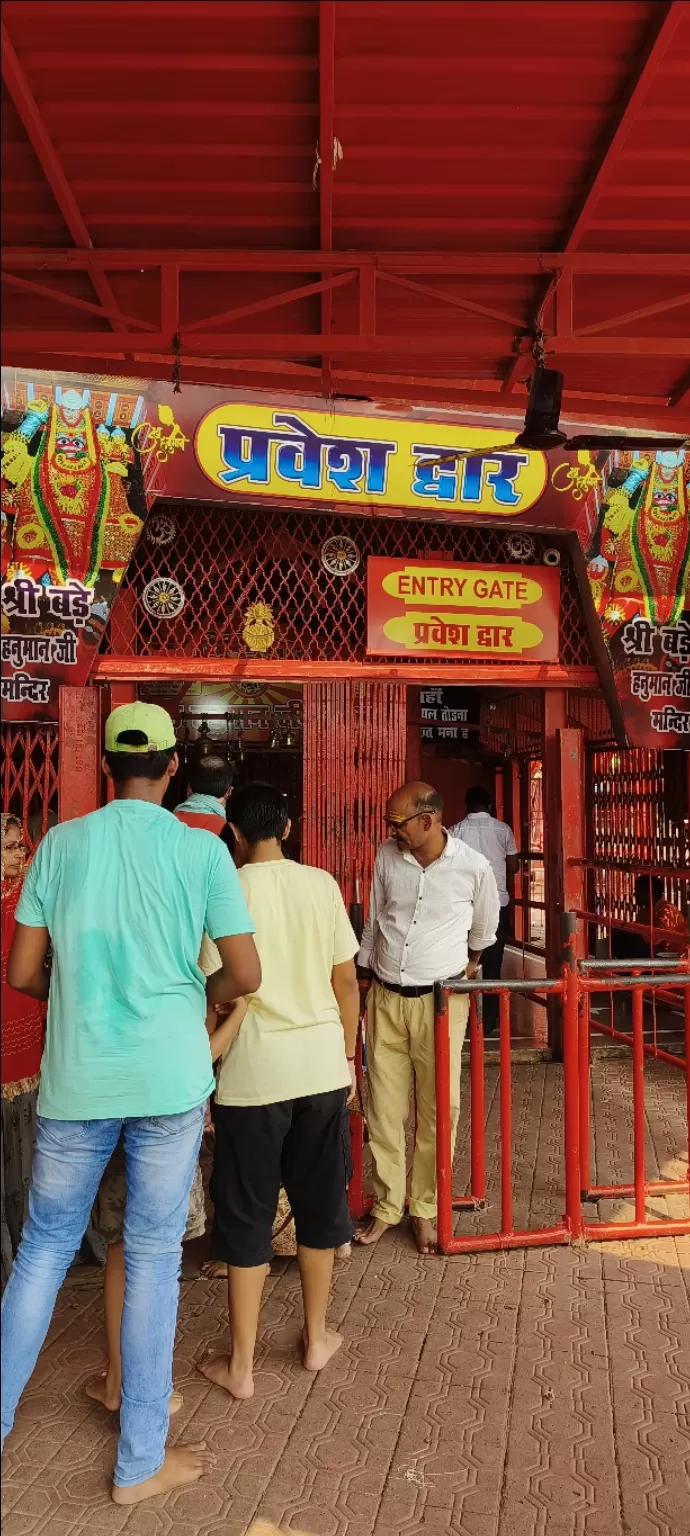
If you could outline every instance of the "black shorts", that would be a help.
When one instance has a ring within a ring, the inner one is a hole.
[[[215,1106],[215,1149],[210,1193],[214,1206],[212,1257],[238,1267],[253,1267],[270,1262],[273,1256],[271,1237],[281,1183],[285,1187],[295,1224],[297,1244],[314,1249],[333,1249],[351,1240],[352,1228],[347,1201],[349,1148],[345,1089],[263,1106]]]

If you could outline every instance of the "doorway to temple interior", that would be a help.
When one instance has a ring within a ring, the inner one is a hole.
[[[139,694],[163,703],[174,716],[181,765],[165,800],[170,809],[186,797],[195,764],[214,756],[229,763],[235,786],[268,781],[284,795],[292,824],[285,850],[288,857],[325,866],[338,880],[348,905],[366,905],[375,849],[384,833],[383,812],[387,796],[406,778],[430,783],[444,798],[444,824],[451,829],[464,819],[467,790],[479,787],[489,796],[491,813],[511,826],[520,854],[520,868],[511,891],[510,937],[505,956],[505,975],[543,976],[546,920],[541,747],[541,695],[538,689],[521,704],[521,757],[511,756],[506,722],[514,697],[508,690],[487,690],[471,686],[366,684],[348,680],[331,684],[232,679],[224,682],[200,679],[182,684],[162,681],[139,684]],[[534,1048],[547,1046],[546,1013],[539,1001],[517,1000],[512,1012],[513,1034]]]
[[[303,787],[302,718],[302,685],[285,682],[236,681],[226,684],[198,680],[177,689],[163,682],[140,686],[139,693],[169,708],[175,720],[180,768],[166,795],[165,807],[172,808],[185,798],[194,764],[208,757],[218,757],[229,763],[235,787],[258,781],[268,782],[280,790],[289,805],[291,828],[285,851],[290,858],[301,859]]]

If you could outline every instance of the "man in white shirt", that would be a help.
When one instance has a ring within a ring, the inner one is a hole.
[[[443,799],[430,785],[414,782],[397,789],[387,804],[386,824],[392,837],[377,852],[367,920],[358,957],[360,973],[372,981],[367,1008],[368,1132],[374,1164],[375,1202],[371,1221],[358,1240],[369,1245],[403,1218],[406,1192],[405,1129],[411,1089],[414,1080],[417,1122],[409,1207],[419,1253],[435,1252],[436,1185],[434,1035],[434,982],[473,974],[483,951],[494,943],[499,915],[498,891],[488,860],[451,836],[442,825]],[[451,1118],[453,1148],[458,1122],[461,1053],[468,1015],[468,997],[457,995],[450,998]]]
[[[467,814],[463,820],[451,829],[451,835],[484,855],[492,867],[499,893],[500,913],[496,942],[482,954],[482,977],[487,980],[500,980],[505,947],[510,931],[510,903],[513,881],[519,866],[519,858],[512,830],[508,825],[490,814],[491,796],[485,788],[476,785],[467,791],[465,801]],[[498,996],[494,994],[483,998],[483,1017],[484,1033],[490,1036],[498,1027]]]

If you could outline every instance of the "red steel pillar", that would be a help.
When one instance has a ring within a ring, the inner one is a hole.
[[[574,912],[586,909],[585,888],[585,872],[582,863],[586,856],[584,733],[582,729],[565,728],[558,732],[560,764],[563,886],[563,903],[565,912]],[[575,935],[575,953],[581,959],[585,954],[585,928],[583,920],[578,920]]]
[[[543,696],[544,707],[543,793],[546,949],[546,976],[553,977],[559,974],[561,960],[563,899],[562,794],[559,732],[567,727],[566,691],[546,689]],[[549,1044],[556,1059],[560,1060],[562,1055],[562,1009],[560,997],[549,997],[547,1003],[548,1033]]]
[[[86,687],[61,686],[59,692],[59,733],[58,788],[59,820],[64,821],[87,814],[99,807],[101,786],[100,703],[99,689]]]
[[[137,683],[122,681],[111,682],[109,690],[110,697],[109,706],[111,711],[121,705],[135,702],[137,697]],[[108,803],[114,798],[114,790],[113,781],[109,776],[106,781],[106,793]]]

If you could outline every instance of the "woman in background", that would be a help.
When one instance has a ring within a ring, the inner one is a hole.
[[[1,1186],[1,1287],[4,1291],[19,1243],[26,1214],[34,1142],[37,1092],[43,1043],[45,1006],[10,988],[7,983],[7,961],[15,927],[15,912],[27,866],[21,823],[15,816],[3,813],[1,820],[1,937],[2,959],[1,1092],[2,1129]]]

